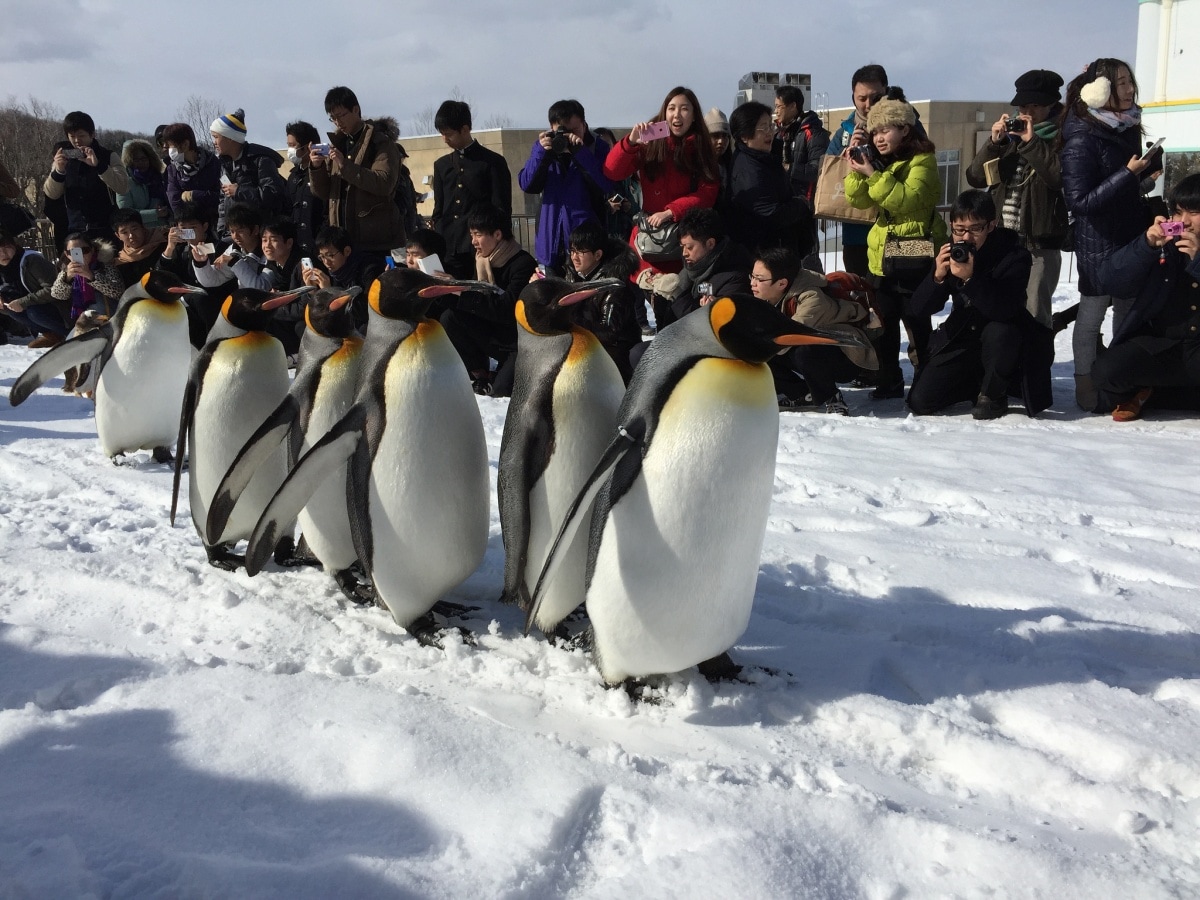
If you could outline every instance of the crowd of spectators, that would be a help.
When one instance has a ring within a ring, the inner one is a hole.
[[[354,91],[341,85],[326,92],[327,136],[304,120],[286,126],[287,159],[264,143],[251,142],[247,116],[237,108],[210,123],[211,151],[183,122],[159,126],[153,142],[133,138],[119,148],[102,146],[90,115],[67,114],[40,190],[61,258],[51,261],[0,226],[0,294],[6,332],[29,334],[34,348],[65,340],[84,311],[111,315],[123,290],[153,268],[167,269],[207,294],[188,301],[192,340],[199,347],[233,288],[359,287],[355,321],[367,329],[366,291],[385,266],[420,266],[436,275],[489,282],[501,290],[442,297],[433,307],[479,392],[504,397],[511,389],[516,342],[515,303],[523,285],[538,277],[622,282],[579,306],[579,322],[596,333],[628,381],[652,334],[724,294],[752,295],[806,324],[854,334],[863,347],[797,347],[772,362],[780,409],[848,414],[841,386],[869,387],[872,400],[904,399],[911,412],[925,416],[968,402],[975,419],[996,419],[1017,399],[1030,417],[1049,406],[1053,334],[1073,323],[1076,399],[1080,407],[1128,422],[1154,406],[1200,408],[1200,358],[1196,248],[1200,221],[1200,174],[1176,184],[1159,216],[1147,198],[1163,170],[1161,154],[1146,154],[1133,71],[1120,59],[1100,58],[1069,82],[1048,69],[1027,71],[1015,79],[1014,114],[1000,116],[965,172],[969,184],[944,217],[935,147],[915,110],[879,64],[863,65],[849,79],[853,113],[829,131],[795,86],[778,87],[773,107],[750,101],[725,114],[682,85],[667,91],[656,113],[621,136],[590,125],[578,99],[555,100],[516,180],[521,191],[540,198],[535,245],[524,249],[512,230],[512,179],[506,159],[475,140],[469,104],[449,99],[437,109],[433,122],[449,151],[433,165],[433,214],[422,219],[394,119],[364,117]],[[847,203],[874,216],[872,224],[840,223],[843,272],[825,276],[818,250],[817,187],[829,171],[837,171]],[[1053,313],[1051,303],[1066,251],[1074,249],[1079,275],[1079,306]],[[303,329],[302,311],[284,307],[272,331],[294,355]],[[1104,348],[1100,329],[1110,306],[1114,317],[1112,347]],[[905,332],[914,375],[907,385],[900,353]],[[949,308],[935,332],[932,319]]]

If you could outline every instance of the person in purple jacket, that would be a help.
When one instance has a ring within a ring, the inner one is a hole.
[[[542,195],[535,245],[536,260],[560,277],[566,270],[570,233],[585,221],[606,222],[607,202],[614,189],[612,182],[604,175],[603,166],[610,148],[605,141],[596,137],[588,127],[583,106],[576,100],[559,100],[548,109],[549,130],[541,133],[532,148],[530,156],[517,179],[524,193]]]

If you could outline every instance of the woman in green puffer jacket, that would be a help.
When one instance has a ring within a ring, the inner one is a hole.
[[[932,237],[935,252],[946,239],[946,225],[935,209],[942,193],[934,145],[916,125],[917,117],[913,107],[903,100],[885,99],[872,106],[866,127],[872,139],[873,157],[856,157],[853,149],[863,143],[857,136],[846,151],[851,170],[844,183],[847,200],[857,208],[877,207],[878,217],[868,236],[868,260],[871,273],[880,279],[877,296],[884,330],[874,343],[880,365],[874,399],[898,398],[904,395],[904,379],[899,364],[900,328],[902,319],[908,327],[919,358],[923,355],[931,330],[929,317],[903,315],[904,304],[927,272],[891,275],[884,272],[884,246],[889,234],[899,238]]]

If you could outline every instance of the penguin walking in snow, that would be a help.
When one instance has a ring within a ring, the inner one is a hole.
[[[396,623],[423,641],[437,644],[437,627],[430,613],[445,593],[464,581],[479,565],[486,549],[489,521],[488,459],[482,422],[467,372],[440,324],[424,316],[433,298],[466,290],[496,290],[491,284],[439,280],[414,269],[386,270],[368,291],[369,321],[355,402],[345,416],[302,457],[261,517],[247,549],[247,571],[258,572],[279,537],[326,479],[348,461],[348,499],[352,534],[358,556],[375,589],[380,604],[387,607]]]
[[[553,278],[532,282],[522,290],[516,306],[518,345],[514,386],[502,436],[497,484],[500,519],[505,552],[504,600],[529,611],[532,586],[552,545],[556,527],[604,452],[615,429],[617,412],[626,387],[616,365],[592,332],[572,324],[575,305],[606,288],[621,287],[621,282],[610,280],[575,284]],[[553,633],[563,619],[584,602],[587,537],[579,533],[563,551],[564,560],[544,588],[544,597],[533,623],[546,634]]]
[[[363,339],[355,329],[350,302],[361,290],[355,286],[348,291],[329,287],[309,295],[305,312],[306,330],[301,341],[296,373],[286,397],[246,442],[218,486],[209,507],[205,535],[209,544],[217,543],[242,494],[260,466],[284,443],[290,468],[347,413],[354,400],[358,384]],[[362,584],[351,569],[357,564],[357,552],[352,539],[346,492],[346,464],[342,464],[321,483],[298,516],[304,541],[334,579],[345,595],[356,603],[374,602],[375,596],[369,585]]]
[[[192,355],[188,335],[186,310],[181,298],[204,290],[185,285],[170,273],[156,270],[146,274],[123,293],[114,316],[98,328],[80,333],[42,355],[18,378],[10,390],[9,401],[15,407],[50,378],[76,367],[89,366],[94,385],[96,427],[103,452],[112,459],[140,449],[152,450],[155,461],[168,463]]]
[[[658,335],[638,365],[619,411],[617,432],[566,516],[536,586],[526,625],[536,622],[556,568],[595,499],[588,544],[586,609],[593,628],[593,654],[605,682],[612,684],[720,660],[734,669],[726,654],[748,625],[771,497],[780,414],[767,361],[786,346],[812,343],[849,345],[856,339],[802,326],[755,297],[722,297],[677,321]]]
[[[287,360],[282,343],[265,331],[276,309],[313,290],[307,287],[286,293],[273,294],[250,288],[238,289],[223,303],[219,318],[210,331],[209,340],[194,361],[181,404],[170,520],[174,525],[185,451],[190,443],[189,494],[192,521],[205,546],[210,564],[230,571],[245,561],[231,552],[231,545],[249,536],[261,512],[286,476],[286,451],[281,445],[256,469],[221,533],[210,540],[207,530],[208,511],[219,484],[241,448],[286,396],[289,384]],[[281,557],[291,555],[291,534],[279,550]]]

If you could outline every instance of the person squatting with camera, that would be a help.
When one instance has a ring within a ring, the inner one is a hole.
[[[1149,401],[1156,408],[1200,409],[1200,241],[1200,173],[1192,173],[1179,182],[1170,195],[1171,220],[1159,216],[1145,232],[1109,256],[1102,266],[1098,277],[1102,288],[1117,296],[1134,296],[1131,306],[1115,332],[1109,349],[1096,360],[1093,377],[1098,396],[1095,412],[1112,412],[1114,421],[1123,422],[1139,419]]]
[[[1010,394],[1023,396],[1026,414],[1032,417],[1052,404],[1050,372],[1054,352],[1049,330],[1038,324],[1025,305],[1032,258],[1015,231],[996,225],[997,210],[991,196],[982,190],[969,190],[959,195],[949,213],[951,242],[943,245],[936,255],[933,271],[922,281],[906,304],[911,314],[928,317],[952,300],[952,311],[931,338],[906,400],[909,407],[917,415],[937,413],[961,401],[974,401],[972,416],[981,421],[1005,415]]]

